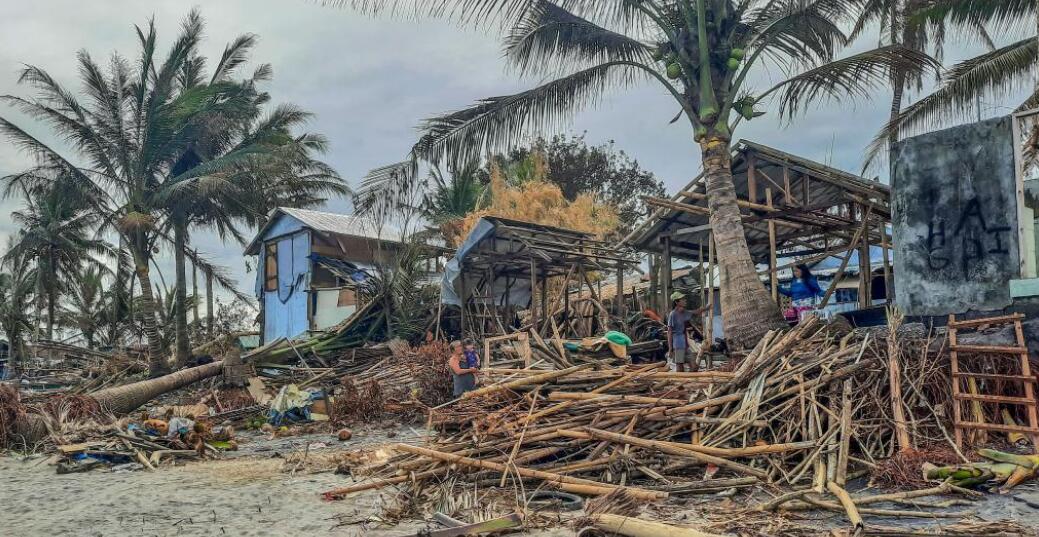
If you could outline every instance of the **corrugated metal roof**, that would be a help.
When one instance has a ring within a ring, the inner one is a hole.
[[[267,231],[280,216],[285,215],[300,221],[305,227],[321,232],[351,237],[356,237],[387,242],[401,242],[401,232],[392,226],[384,226],[380,229],[376,229],[372,224],[357,216],[295,208],[281,207],[271,211],[267,222],[259,231],[244,251],[246,255],[253,255],[258,253],[260,244]]]
[[[399,230],[385,225],[382,229],[376,230],[372,224],[357,216],[294,208],[280,208],[276,210],[302,221],[306,226],[316,230],[332,233],[388,241],[400,241],[401,237]]]

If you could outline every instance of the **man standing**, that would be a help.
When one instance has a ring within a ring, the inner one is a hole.
[[[673,307],[667,318],[667,331],[668,355],[675,365],[675,371],[684,372],[688,366],[689,371],[697,371],[698,365],[699,345],[689,337],[689,330],[691,326],[691,320],[704,312],[707,308],[701,308],[691,311],[686,309],[686,299],[683,293],[676,291],[670,297]]]

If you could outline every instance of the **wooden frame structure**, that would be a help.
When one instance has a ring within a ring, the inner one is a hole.
[[[464,251],[463,258],[459,259],[460,273],[462,333],[481,339],[534,328],[536,333],[559,338],[563,333],[572,333],[568,316],[570,293],[586,287],[598,298],[594,277],[614,278],[623,286],[624,271],[638,265],[638,256],[633,250],[599,240],[590,234],[562,228],[496,217],[483,217],[494,229]],[[509,303],[514,289],[529,290],[529,302],[521,304]],[[512,321],[519,310],[528,310],[529,316],[522,326],[515,326]],[[623,297],[620,297],[614,313],[623,318]],[[549,296],[549,287],[556,291],[570,290]],[[575,334],[579,336],[589,336],[593,334]]]
[[[883,266],[886,300],[891,301],[893,288],[890,249],[890,190],[888,186],[754,142],[740,141],[733,146],[732,169],[736,193],[751,254],[755,263],[769,267],[760,273],[771,283],[774,299],[778,300],[778,271],[791,268],[792,264],[779,266],[777,260],[783,257],[797,259],[797,263],[814,263],[830,257],[842,257],[842,263],[834,278],[836,282],[842,278],[854,251],[859,251],[860,275],[871,274],[870,246],[880,246],[883,251]],[[672,257],[682,258],[699,263],[707,289],[701,290],[706,304],[713,300],[716,265],[704,177],[702,173],[671,199],[645,197],[646,203],[657,208],[650,218],[625,238],[625,243],[652,256],[651,265],[661,267],[660,283],[652,286],[658,293],[657,307],[667,309]],[[859,292],[860,308],[870,306],[870,277],[861,277]]]

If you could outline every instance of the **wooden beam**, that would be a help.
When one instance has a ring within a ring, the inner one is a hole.
[[[770,207],[766,205],[757,203],[750,201],[742,200],[737,198],[737,205],[741,208],[749,209],[766,212],[774,212],[778,211],[774,207]],[[683,190],[678,194],[691,199],[707,201],[707,195]]]
[[[663,243],[661,285],[662,292],[666,306],[660,314],[664,315],[671,309],[671,301],[670,297],[672,290],[672,260],[671,241],[670,237],[664,237],[662,240]]]
[[[774,221],[768,220],[769,247],[769,265],[771,294],[774,302],[779,303],[777,267],[777,248],[776,225]],[[766,200],[766,204],[771,208],[773,204],[772,188],[766,188],[765,192]]]
[[[754,152],[749,152],[746,156],[748,168],[747,169],[747,175],[748,197],[749,201],[756,204],[757,200],[757,183],[756,162]]]
[[[700,216],[710,216],[710,210],[706,208],[682,203],[660,198],[649,196],[642,196],[641,198],[646,204],[684,212]]]

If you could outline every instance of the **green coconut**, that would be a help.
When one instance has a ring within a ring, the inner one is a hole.
[[[731,58],[738,60],[743,60],[745,56],[745,52],[743,49],[736,48],[732,49],[730,54]]]
[[[682,72],[681,67],[678,63],[668,63],[666,73],[667,77],[674,80],[680,77]]]
[[[754,109],[753,104],[743,103],[739,109],[740,114],[745,118],[743,119],[749,120],[753,119],[754,115]]]
[[[729,71],[734,71],[738,69],[740,64],[740,61],[734,58],[729,58],[726,64]]]

